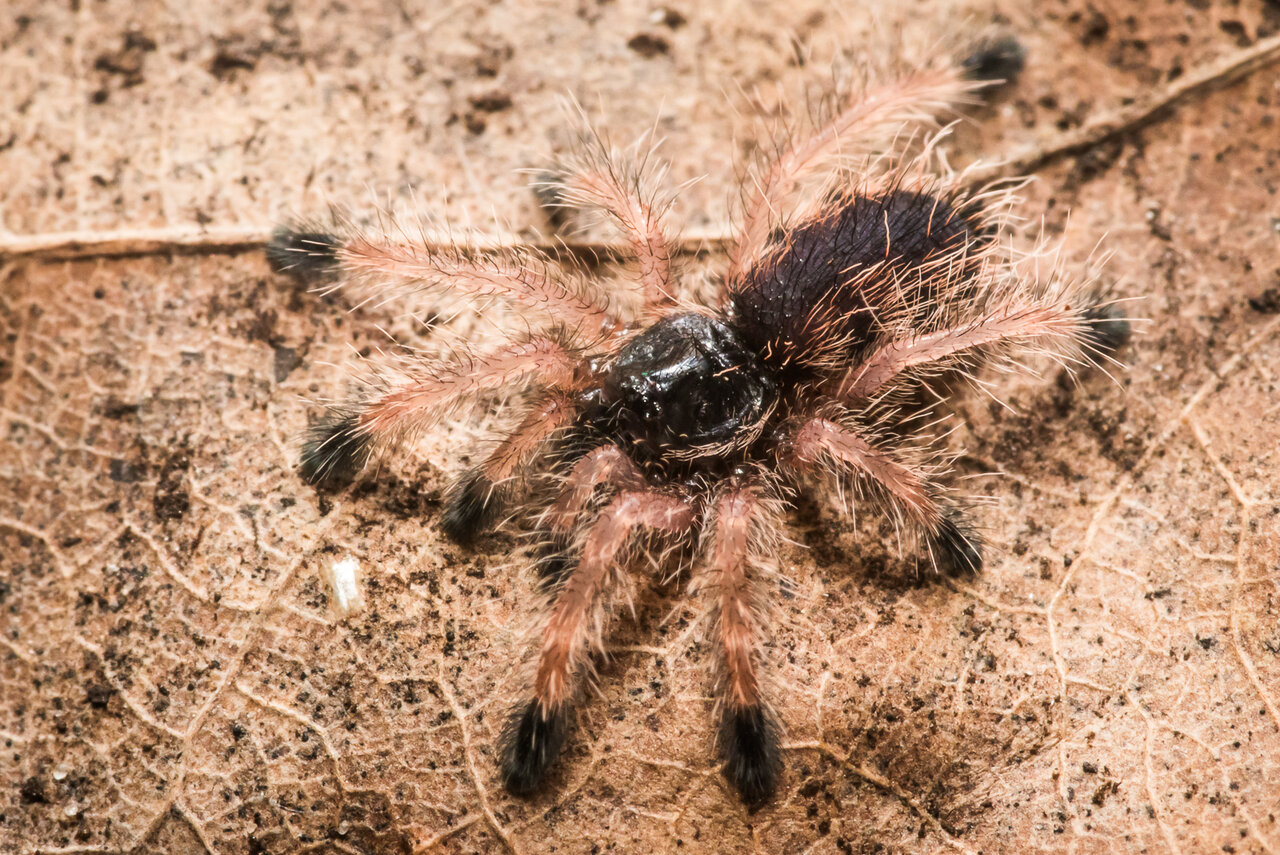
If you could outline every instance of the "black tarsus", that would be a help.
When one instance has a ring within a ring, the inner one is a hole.
[[[560,753],[568,733],[569,713],[565,704],[547,714],[535,699],[511,714],[501,734],[499,745],[502,779],[507,790],[516,795],[528,795],[536,789]]]
[[[555,172],[543,170],[535,174],[535,180],[531,186],[535,199],[547,218],[554,232],[562,232],[574,208],[567,202],[564,184],[561,176]]]
[[[929,535],[934,554],[939,558],[941,570],[953,576],[967,576],[980,572],[983,566],[982,547],[982,538],[967,521],[961,511],[955,508],[945,508],[942,520],[935,531]]]
[[[1132,331],[1130,323],[1117,306],[1110,304],[1099,304],[1086,309],[1082,316],[1090,328],[1085,334],[1088,344],[1104,353],[1113,353],[1129,341]]]
[[[472,469],[463,475],[447,493],[441,524],[446,535],[458,544],[469,545],[489,528],[502,506],[501,498],[495,484],[479,469]]]
[[[536,552],[535,569],[542,586],[548,590],[555,590],[565,581],[576,567],[578,558],[568,538],[551,538],[538,545]]]
[[[1026,49],[1013,35],[1006,35],[983,39],[972,46],[968,54],[959,63],[966,76],[973,80],[998,85],[1013,83],[1025,68],[1026,58]]]
[[[725,774],[749,809],[756,809],[769,799],[776,789],[783,767],[780,749],[780,729],[773,715],[760,704],[743,708],[726,707],[722,716],[720,731],[720,748],[725,761]]]
[[[276,229],[266,247],[266,257],[273,271],[286,274],[303,282],[319,282],[335,278],[340,268],[337,253],[341,244],[337,237],[329,233],[281,227]]]
[[[353,480],[366,465],[372,453],[372,443],[370,435],[360,429],[358,414],[340,409],[331,411],[309,428],[300,454],[299,473],[302,478],[313,485],[340,486]]]

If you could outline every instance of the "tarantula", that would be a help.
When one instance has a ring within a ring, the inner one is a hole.
[[[645,169],[621,167],[603,144],[557,173],[548,193],[555,204],[604,210],[620,228],[638,265],[644,304],[638,322],[621,319],[585,275],[529,253],[429,248],[362,235],[289,228],[278,231],[268,255],[278,270],[383,288],[388,281],[485,298],[496,297],[552,316],[546,329],[453,362],[418,363],[404,375],[331,412],[311,429],[301,454],[300,475],[312,483],[345,482],[380,448],[428,427],[460,401],[525,383],[523,419],[448,492],[440,525],[455,541],[470,542],[519,498],[549,602],[537,645],[536,666],[501,736],[501,775],[509,791],[525,794],[538,786],[566,742],[571,709],[600,641],[611,598],[637,541],[668,546],[663,555],[682,554],[710,608],[716,652],[719,743],[728,779],[750,806],[773,793],[781,771],[780,725],[765,689],[771,566],[782,512],[797,489],[818,478],[853,486],[854,497],[879,496],[902,529],[917,532],[933,568],[952,573],[975,573],[982,565],[982,545],[959,500],[943,485],[936,442],[924,419],[941,374],[964,377],[994,358],[1013,368],[1019,351],[1051,352],[1067,363],[1086,364],[1124,337],[1128,326],[1093,294],[1053,272],[1037,279],[1004,240],[1013,192],[1008,184],[967,190],[962,176],[932,167],[931,155],[888,156],[906,127],[927,126],[937,114],[1021,68],[1021,53],[1014,41],[987,42],[963,60],[915,71],[844,102],[812,137],[791,143],[754,178],[723,276],[720,305],[690,305],[677,298],[669,233]],[[849,156],[865,156],[855,181]]]

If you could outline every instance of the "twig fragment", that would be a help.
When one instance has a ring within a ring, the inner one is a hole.
[[[210,228],[183,226],[144,229],[92,230],[24,235],[0,234],[0,265],[11,261],[30,260],[45,262],[115,257],[131,257],[170,254],[231,254],[264,249],[272,237],[275,225]],[[538,238],[532,240],[513,235],[468,236],[468,247],[478,251],[510,249],[534,249],[554,257],[577,256],[587,259],[614,260],[628,257],[631,247],[621,242]],[[726,235],[707,233],[690,233],[682,236],[675,250],[682,255],[724,250],[730,240]],[[437,238],[428,235],[414,244],[419,252],[441,251],[456,248],[458,240],[442,235]]]

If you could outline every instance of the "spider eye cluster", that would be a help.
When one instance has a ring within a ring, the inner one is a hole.
[[[722,320],[701,314],[689,313],[665,317],[632,339],[613,360],[604,383],[602,401],[614,431],[626,445],[641,446],[654,454],[672,449],[692,454],[703,448],[720,450],[758,432],[757,427],[778,404],[777,382],[740,340],[734,329]]]

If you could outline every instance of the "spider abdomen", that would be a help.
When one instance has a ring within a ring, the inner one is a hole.
[[[759,262],[745,272],[739,282],[730,284],[732,322],[746,345],[761,354],[766,364],[782,367],[815,365],[848,355],[868,339],[876,324],[918,312],[932,300],[935,278],[965,277],[967,268],[961,261],[984,239],[980,214],[974,205],[963,206],[945,198],[921,192],[895,190],[879,196],[850,196],[841,203],[824,206],[824,214],[780,233]]]
[[[723,450],[726,446],[744,444],[758,434],[769,414],[777,407],[778,393],[776,381],[727,323],[706,315],[691,313],[665,317],[631,340],[613,360],[603,384],[602,399],[610,429],[622,445],[658,455],[696,456],[704,450]]]

